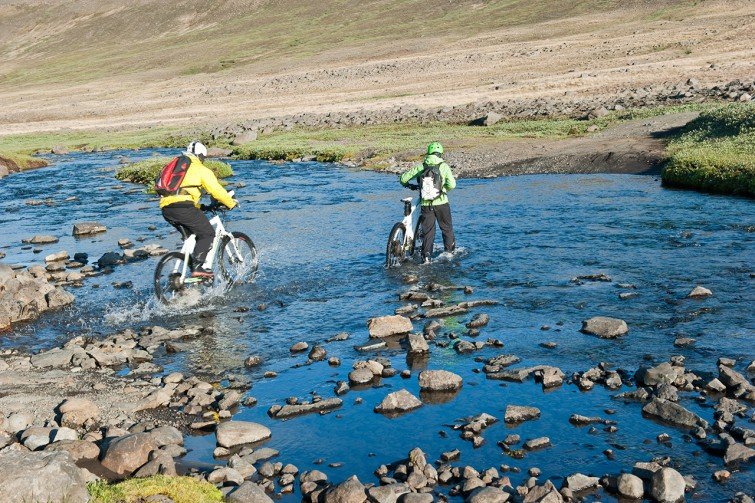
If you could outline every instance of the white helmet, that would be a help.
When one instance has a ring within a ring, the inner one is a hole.
[[[194,141],[189,144],[186,152],[198,156],[202,155],[203,156],[207,156],[207,149],[205,145],[198,141]]]

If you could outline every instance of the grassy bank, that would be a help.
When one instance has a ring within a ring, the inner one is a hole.
[[[215,486],[205,481],[201,481],[188,477],[169,477],[161,475],[151,477],[130,479],[119,483],[111,484],[101,481],[88,485],[91,496],[91,503],[136,503],[154,495],[163,495],[168,497],[176,503],[215,503],[224,501],[222,494]]]
[[[20,153],[14,152],[5,152],[0,149],[0,167],[5,167],[10,172],[16,172],[43,167],[49,165],[46,160]]]
[[[669,160],[662,174],[663,184],[667,186],[695,189],[719,193],[746,195],[755,198],[755,104],[733,104],[704,111],[696,120],[687,125],[679,135],[671,141],[668,148]]]
[[[277,132],[262,136],[253,142],[234,149],[234,155],[242,159],[292,160],[310,156],[320,161],[333,161],[356,160],[369,167],[379,168],[390,164],[390,159],[405,160],[415,160],[420,157],[423,146],[432,141],[442,141],[447,148],[456,150],[524,138],[558,139],[582,136],[592,131],[598,131],[625,121],[679,112],[705,110],[711,106],[697,104],[671,107],[664,107],[617,111],[596,119],[586,120],[551,118],[536,120],[517,120],[505,119],[495,125],[486,127],[438,122],[429,124],[402,123],[347,127],[336,129],[299,129]]]
[[[162,169],[171,159],[170,157],[155,157],[149,159],[125,165],[117,170],[115,177],[119,180],[127,182],[143,184],[151,186]],[[229,164],[215,160],[205,160],[204,165],[214,172],[218,178],[226,178],[233,175],[232,167]]]

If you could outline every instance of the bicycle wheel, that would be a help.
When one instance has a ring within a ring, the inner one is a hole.
[[[255,245],[251,239],[243,233],[234,231],[232,233],[233,239],[227,237],[222,241],[218,259],[220,271],[224,279],[228,281],[229,285],[233,285],[252,282],[257,272],[259,261]]]
[[[407,257],[413,257],[416,251],[421,251],[422,245],[422,237],[421,233],[422,229],[421,224],[421,215],[417,221],[415,228],[414,237],[411,243],[409,243]]]
[[[386,248],[386,267],[388,268],[400,266],[404,261],[406,257],[406,251],[404,245],[406,230],[403,223],[396,223],[390,232]]]
[[[154,275],[154,288],[155,294],[159,301],[167,304],[173,301],[181,292],[185,287],[181,277],[184,267],[184,255],[178,252],[170,252],[163,256],[159,261],[156,267]]]

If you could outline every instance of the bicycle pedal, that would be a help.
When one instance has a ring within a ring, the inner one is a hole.
[[[186,284],[192,284],[199,283],[205,281],[205,278],[191,277],[189,279],[188,277],[185,281]]]

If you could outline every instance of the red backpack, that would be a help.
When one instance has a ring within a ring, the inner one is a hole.
[[[164,166],[161,172],[157,177],[154,184],[155,192],[161,196],[171,196],[179,194],[182,183],[191,164],[191,160],[188,156],[180,155],[172,160]]]

